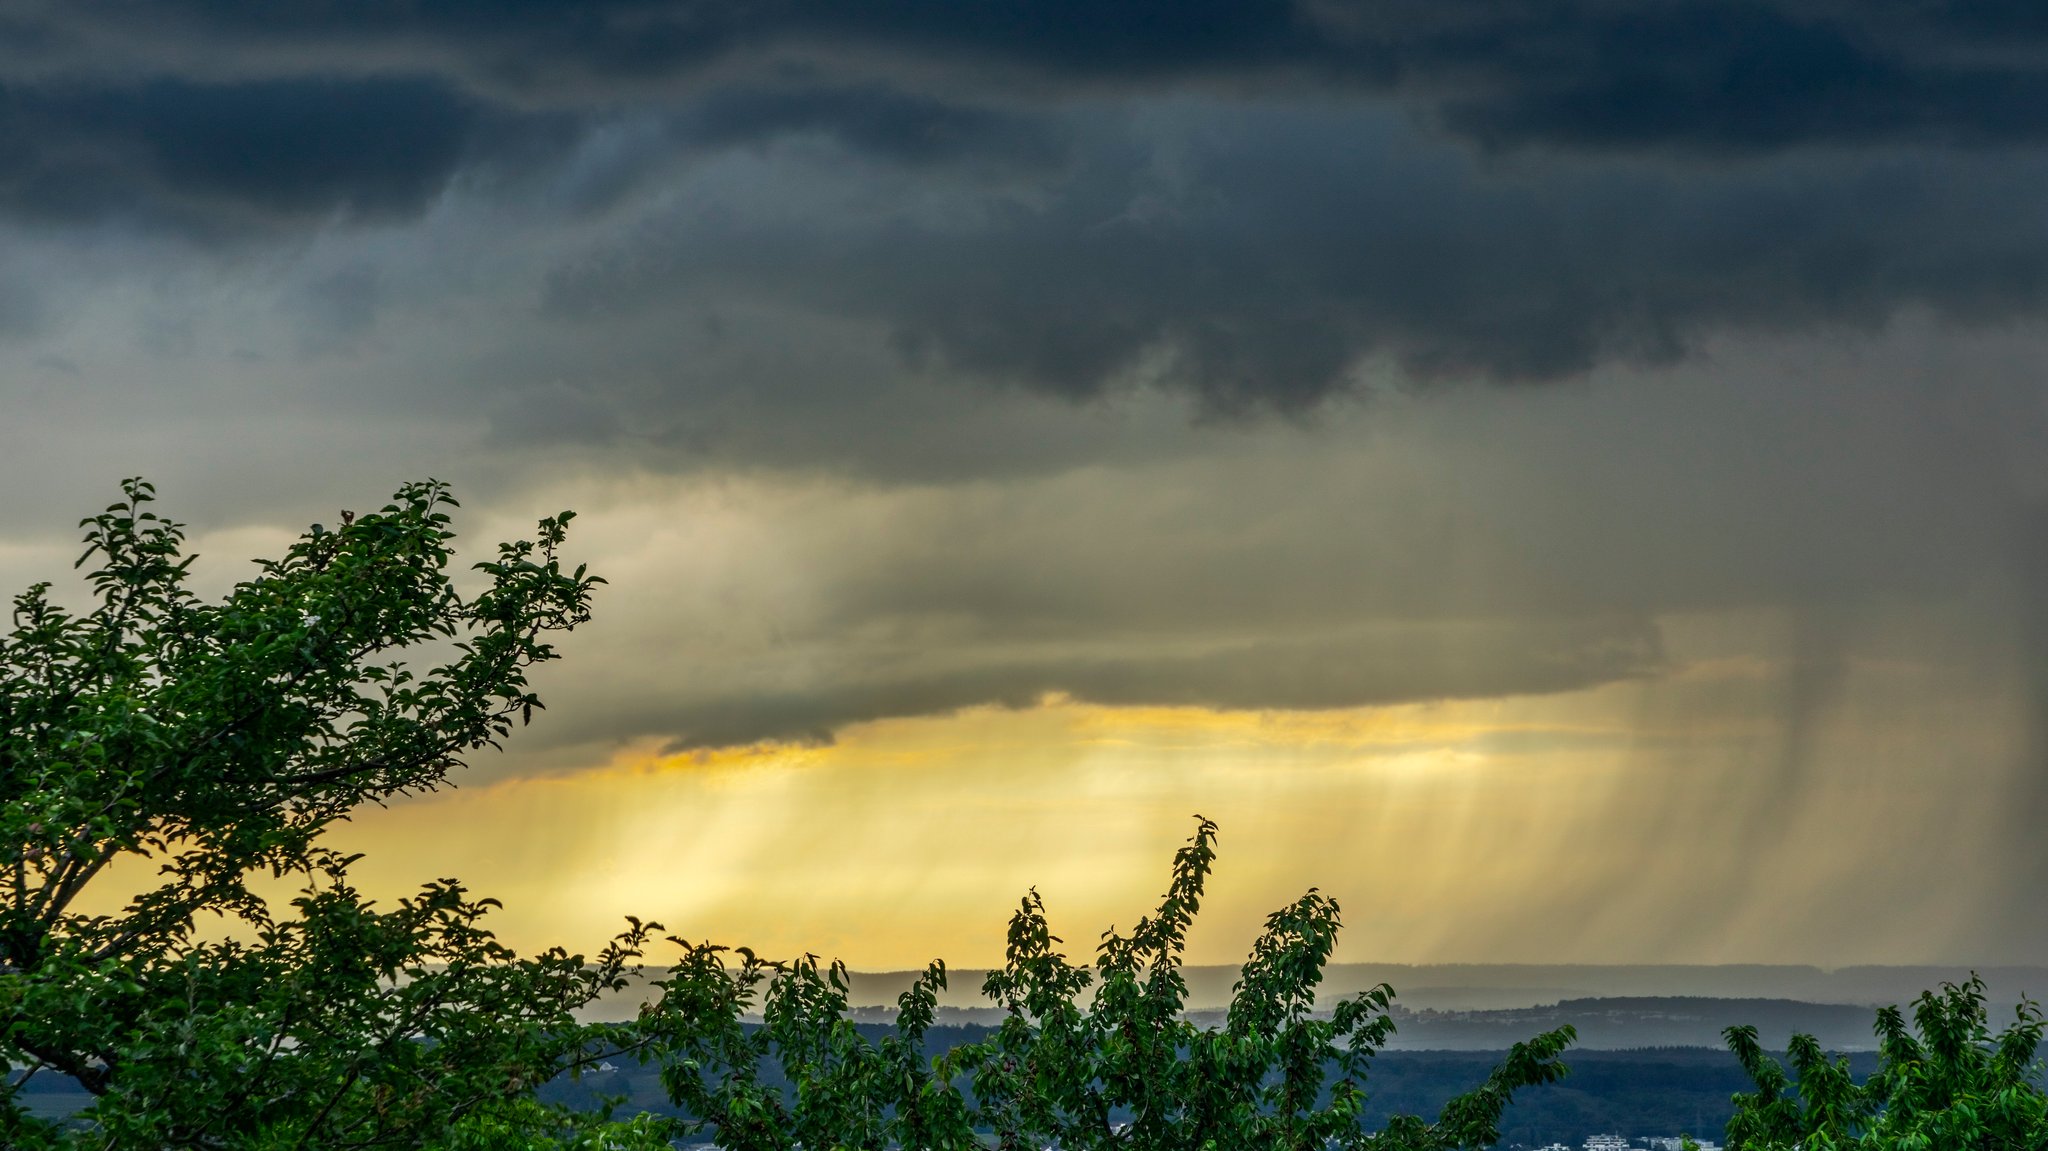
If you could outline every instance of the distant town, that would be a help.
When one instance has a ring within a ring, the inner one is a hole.
[[[1534,1151],[1688,1151],[1688,1141],[1682,1137],[1651,1136],[1629,1137],[1606,1134],[1588,1136],[1576,1149],[1564,1143],[1553,1143]],[[1692,1139],[1689,1146],[1694,1151],[1722,1151],[1718,1143],[1702,1139]]]

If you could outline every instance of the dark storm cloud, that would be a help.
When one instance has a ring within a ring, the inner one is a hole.
[[[1195,392],[1215,410],[1303,409],[1346,387],[1361,358],[1384,357],[1413,379],[1557,380],[1609,361],[1670,361],[1721,329],[1882,323],[1903,306],[1983,319],[2035,312],[2048,279],[2048,238],[2035,211],[2048,109],[2048,23],[2024,7],[1528,0],[1484,5],[1289,3],[737,2],[255,4],[195,1],[151,6],[1,3],[18,35],[0,53],[0,213],[34,221],[143,220],[216,236],[413,217],[461,180],[528,213],[518,223],[536,239],[677,191],[693,161],[790,142],[827,145],[774,176],[864,197],[892,194],[877,166],[911,173],[891,219],[850,220],[828,194],[812,218],[763,222],[750,203],[696,205],[705,234],[617,233],[556,264],[544,290],[552,315],[581,322],[720,288],[880,328],[906,362],[1086,397],[1135,378]]]
[[[914,66],[959,85],[997,67],[1011,84],[1136,87],[1251,78],[1403,95],[1454,131],[1495,144],[1554,143],[1601,147],[1653,145],[1711,151],[1882,141],[1986,143],[2037,140],[2048,127],[2048,23],[2033,5],[1639,0],[1509,0],[1481,5],[1262,0],[1142,1],[1113,5],[1039,0],[962,4],[943,0],[896,0],[856,5],[797,0],[615,0],[580,4],[471,0],[433,5],[188,2],[154,4],[144,20],[126,5],[15,3],[14,26],[21,56],[89,62],[116,50],[161,57],[182,45],[230,46],[253,62],[362,69],[431,64],[511,99],[546,102],[660,88],[721,65],[795,51],[817,67]],[[142,34],[171,48],[137,47]]]
[[[31,220],[84,221],[109,217],[177,221],[228,234],[289,219],[344,214],[371,218],[415,214],[457,169],[477,120],[474,107],[446,86],[432,80],[343,80],[311,78],[206,85],[166,78],[112,87],[0,87],[0,209]]]
[[[1664,148],[1707,153],[1758,152],[1802,144],[1831,146],[1897,142],[1979,145],[2038,141],[2048,127],[2047,26],[2032,9],[2010,6],[1849,5],[1738,3],[1607,3],[1510,6],[1504,20],[1449,16],[1435,32],[1404,45],[1398,34],[1379,40],[1409,78],[1434,95],[1431,104],[1449,131],[1494,146],[1545,144],[1602,149]],[[1458,77],[1464,82],[1438,85],[1437,77]]]
[[[670,84],[680,75],[734,57],[790,47],[848,49],[984,66],[1002,62],[1055,75],[1175,77],[1206,69],[1235,70],[1249,63],[1284,63],[1323,52],[1319,36],[1293,5],[1277,0],[1141,0],[1110,6],[1071,0],[961,4],[937,0],[893,0],[855,6],[805,0],[611,0],[571,5],[538,0],[464,0],[430,5],[384,2],[339,7],[318,3],[249,4],[231,0],[177,0],[154,7],[145,23],[123,5],[103,3],[50,4],[16,0],[16,21],[23,37],[34,35],[43,55],[81,56],[144,28],[165,47],[151,50],[159,56],[183,43],[225,44],[251,56],[351,66],[434,59],[479,86],[539,100]]]
[[[811,122],[846,122],[856,138],[875,124],[872,84],[878,76],[911,78],[929,91],[900,98],[885,120],[918,102],[1002,95],[1046,104],[1075,93],[1142,95],[1252,80],[1268,91],[1374,94],[1398,98],[1448,132],[1489,144],[1723,152],[1892,143],[1986,145],[2040,140],[2048,124],[2048,24],[2031,5],[1591,0],[1510,0],[1482,5],[1205,0],[1199,3],[898,0],[857,5],[786,0],[606,0],[574,5],[511,0],[346,5],[168,0],[141,13],[125,3],[15,1],[0,5],[0,74],[33,82],[123,83],[140,75],[203,83],[252,78],[431,76],[487,102],[529,110],[687,104],[706,86],[794,81],[811,88]],[[817,102],[836,90],[846,107],[834,112]]]
[[[739,87],[713,90],[677,118],[676,135],[697,147],[731,146],[779,136],[808,133],[830,137],[857,154],[912,165],[960,161],[980,157],[1048,162],[1059,157],[1059,141],[1045,121],[1004,111],[942,101],[873,84],[854,86],[813,86]]]
[[[992,649],[977,666],[954,663],[959,653],[938,654],[927,666],[824,682],[799,691],[760,682],[729,693],[710,693],[685,701],[642,701],[638,712],[600,706],[566,735],[597,733],[616,740],[650,732],[671,735],[670,751],[777,741],[829,743],[840,727],[877,718],[934,715],[984,703],[1023,708],[1056,693],[1094,704],[1252,709],[1312,709],[1570,691],[1663,671],[1662,651],[1654,628],[1631,621],[1562,621],[1528,624],[1501,621],[1453,628],[1381,628],[1369,635],[1234,643],[1184,655],[1160,652],[1047,658]]]
[[[1500,168],[1345,105],[1180,103],[1126,118],[1105,112],[1073,133],[1071,165],[1000,192],[927,183],[916,206],[846,219],[821,200],[818,210],[758,208],[737,198],[697,200],[693,217],[630,230],[621,242],[565,263],[550,279],[548,307],[565,320],[660,309],[711,292],[786,301],[882,325],[908,359],[1073,396],[1094,395],[1143,370],[1196,392],[1218,409],[1305,407],[1342,388],[1361,357],[1388,357],[1412,379],[1551,380],[1584,372],[1605,360],[1670,361],[1718,331],[1880,325],[1908,305],[1975,322],[2032,313],[2048,293],[2048,220],[2032,208],[2048,169],[2043,156],[1902,154],[1779,161],[1721,171],[1678,170],[1626,161],[1527,161]],[[813,177],[794,166],[782,178],[796,186]],[[935,195],[955,210],[931,211]]]

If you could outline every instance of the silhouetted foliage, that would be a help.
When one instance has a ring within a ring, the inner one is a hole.
[[[1821,1151],[1828,1148],[1898,1149],[1902,1151],[2033,1151],[2048,1146],[2048,1097],[2040,1087],[2037,1054],[2044,1032],[2043,1016],[2030,1000],[2018,1004],[2015,1021],[1994,1037],[1987,1027],[1984,984],[1976,977],[1920,996],[1910,1029],[1898,1007],[1878,1011],[1879,1068],[1859,1085],[1852,1077],[1847,1058],[1828,1056],[1810,1035],[1794,1035],[1788,1049],[1792,1073],[1762,1050],[1754,1026],[1729,1027],[1725,1033],[1729,1046],[1755,1085],[1755,1091],[1735,1096],[1736,1112],[1726,1127],[1728,1151]]]

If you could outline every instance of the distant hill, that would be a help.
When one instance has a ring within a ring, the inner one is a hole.
[[[1411,1009],[1397,1002],[1394,1013],[1398,1028],[1389,1045],[1392,1050],[1496,1051],[1566,1023],[1577,1029],[1577,1050],[1625,1050],[1643,1048],[1721,1048],[1723,1029],[1738,1024],[1755,1025],[1766,1046],[1783,1050],[1794,1032],[1813,1034],[1829,1049],[1841,1051],[1875,1050],[1874,1009],[1865,1005],[1817,1004],[1778,999],[1687,997],[1572,998],[1546,1005],[1478,1010]],[[993,1007],[940,1008],[939,1020],[960,1027],[989,1027],[1000,1023],[1004,1013]],[[895,1020],[893,1006],[856,1008],[851,1014],[858,1023],[882,1025]],[[1220,1027],[1226,1014],[1222,1008],[1202,1008],[1188,1013],[1196,1023]]]
[[[1616,1132],[1633,1136],[1675,1136],[1686,1132],[1719,1141],[1731,1110],[1730,1097],[1750,1084],[1727,1051],[1664,1048],[1626,1051],[1575,1051],[1565,1057],[1571,1072],[1560,1083],[1521,1091],[1502,1119],[1502,1148],[1535,1147],[1559,1141],[1575,1147],[1590,1134]],[[1434,1116],[1451,1096],[1478,1085],[1501,1056],[1499,1051],[1389,1051],[1374,1060],[1368,1082],[1367,1118],[1377,1128],[1396,1112]],[[655,1069],[626,1062],[610,1073],[550,1085],[548,1096],[573,1105],[598,1106],[603,1095],[625,1096],[624,1115],[643,1109],[673,1113],[664,1100]],[[975,1027],[934,1032],[931,1049],[984,1039],[986,1032]],[[1861,1054],[1852,1060],[1855,1075],[1869,1074],[1875,1058]],[[872,1041],[886,1032],[881,1026],[862,1026]],[[766,1068],[764,1083],[780,1084],[774,1068]]]
[[[1813,1034],[1828,1050],[1874,1050],[1874,1009],[1863,1005],[1818,1004],[1780,999],[1639,996],[1635,997],[1568,999],[1551,1005],[1475,1011],[1397,1010],[1396,1046],[1409,1049],[1493,1050],[1568,1023],[1577,1030],[1579,1050],[1722,1046],[1722,1030],[1734,1024],[1754,1024],[1767,1048],[1783,1049],[1794,1032]]]
[[[1960,967],[1853,967],[1829,971],[1812,967],[1749,965],[1431,965],[1341,964],[1330,967],[1321,997],[1324,1006],[1385,980],[1395,986],[1399,1030],[1392,1046],[1400,1049],[1495,1050],[1567,1021],[1579,1029],[1581,1050],[1668,1046],[1720,1047],[1722,1028],[1743,1023],[1758,1025],[1766,1044],[1781,1047],[1794,1030],[1815,1034],[1827,1046],[1843,1051],[1873,1049],[1874,1006],[1910,1003],[1921,991],[1968,978],[1971,969]],[[853,972],[849,997],[856,1019],[873,1024],[893,1020],[894,1002],[915,976],[910,972]],[[984,969],[955,969],[941,1000],[941,1017],[951,1025],[988,1026],[1001,1014],[979,995]],[[2023,992],[2048,1000],[2048,967],[1984,967],[1994,1024],[2002,1024]],[[1226,1008],[1238,970],[1229,966],[1189,967],[1190,1012],[1201,1015]],[[649,991],[632,988],[589,1013],[595,1017],[629,1018]]]
[[[1400,1004],[1411,1009],[1474,1011],[1533,1006],[1575,999],[1630,997],[1686,997],[1799,1001],[1807,1004],[1900,1005],[1943,982],[1965,980],[1973,969],[1963,966],[1863,966],[1832,969],[1785,965],[1697,965],[1333,964],[1326,973],[1325,991],[1332,1000],[1387,981],[1397,990]],[[2024,992],[2048,1001],[2048,967],[1977,967],[1989,985],[1991,1004],[2003,1016]],[[1200,966],[1187,969],[1193,1009],[1226,1006],[1239,969],[1226,966]],[[857,1004],[891,1004],[916,974],[911,972],[855,972],[851,1000]],[[985,1006],[978,992],[986,972],[978,969],[955,969],[942,1003],[956,1007]]]

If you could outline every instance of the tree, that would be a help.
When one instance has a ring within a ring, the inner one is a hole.
[[[1788,1045],[1793,1074],[1764,1052],[1754,1026],[1731,1027],[1724,1033],[1730,1047],[1757,1090],[1735,1096],[1736,1112],[1727,1126],[1728,1151],[1818,1151],[1829,1148],[1902,1149],[1906,1151],[2033,1151],[2048,1145],[2048,1096],[2042,1091],[2037,1053],[2045,1029],[2042,1014],[2032,1002],[2023,999],[2006,1029],[1994,1037],[1988,1029],[1984,983],[1974,975],[1962,985],[1947,984],[1918,998],[1910,1030],[1897,1006],[1878,1011],[1879,1067],[1862,1085],[1854,1082],[1846,1059],[1828,1057],[1811,1035],[1794,1035]]]
[[[1482,1085],[1448,1103],[1435,1123],[1405,1115],[1378,1132],[1363,1125],[1368,1063],[1393,1033],[1392,988],[1382,985],[1318,1014],[1314,998],[1342,922],[1336,902],[1314,890],[1270,917],[1242,971],[1224,1027],[1203,1029],[1187,1019],[1181,954],[1215,856],[1216,826],[1199,818],[1195,833],[1175,857],[1169,888],[1158,909],[1126,935],[1104,933],[1093,965],[1074,964],[1058,951],[1037,892],[1028,893],[1010,922],[1005,966],[989,974],[982,991],[1007,1014],[989,1040],[926,1058],[918,1050],[947,974],[935,963],[901,996],[896,1034],[870,1044],[846,1019],[846,972],[812,957],[780,965],[710,944],[689,944],[645,1023],[663,1036],[648,1049],[667,1059],[663,1079],[671,1094],[723,1147],[751,1151],[804,1147],[968,1149],[991,1137],[998,1147],[1166,1151],[1345,1148],[1375,1151],[1448,1151],[1491,1146],[1512,1093],[1563,1076],[1559,1054],[1574,1036],[1568,1026],[1516,1045]],[[771,1067],[792,1085],[787,1094],[768,1085],[762,1073]],[[743,1020],[758,1005],[763,1023],[751,1028]]]
[[[694,1132],[735,1150],[809,1147],[969,1149],[989,1136],[1006,1148],[1365,1148],[1434,1151],[1490,1145],[1511,1092],[1559,1076],[1568,1027],[1517,1047],[1489,1079],[1430,1123],[1411,1117],[1372,1133],[1361,1122],[1366,1066],[1394,1029],[1384,985],[1319,1015],[1314,997],[1340,928],[1338,904],[1314,890],[1270,918],[1249,959],[1223,1029],[1190,1024],[1180,955],[1215,856],[1215,825],[1200,820],[1158,910],[1127,935],[1105,934],[1092,966],[1067,961],[1033,891],[1011,921],[1006,965],[983,988],[1009,1015],[986,1043],[926,1051],[946,968],[936,962],[901,999],[895,1034],[871,1043],[847,1019],[845,968],[810,957],[784,963],[688,941],[636,1022],[582,1025],[573,1012],[627,983],[658,925],[634,920],[591,959],[559,948],[522,958],[497,942],[483,922],[496,904],[445,878],[382,910],[348,882],[352,860],[323,844],[323,833],[360,806],[442,786],[468,753],[496,745],[541,706],[526,673],[557,655],[550,639],[587,621],[596,578],[559,560],[570,512],[540,521],[535,540],[501,544],[473,597],[455,587],[449,489],[435,481],[407,485],[380,511],[313,528],[215,603],[189,592],[181,525],[155,515],[150,484],[128,480],[121,501],[83,522],[92,608],[68,614],[40,583],[17,598],[0,659],[0,1136],[6,1147],[195,1148],[658,1148]],[[609,1059],[653,1061],[681,1115],[614,1117],[542,1102],[536,1088]],[[24,1085],[39,1075],[67,1076],[97,1098],[73,1123],[41,1122],[23,1104]],[[137,863],[158,868],[117,914],[92,913],[86,893],[133,874]],[[302,891],[279,909],[250,885],[261,875],[298,880]]]
[[[83,522],[94,606],[80,615],[59,609],[41,583],[15,599],[11,632],[0,643],[0,1059],[10,1073],[0,1107],[0,1137],[14,1147],[57,1141],[58,1132],[29,1118],[16,1098],[26,1076],[62,1073],[100,1097],[87,1118],[105,1146],[419,1146],[478,1115],[524,1102],[533,1085],[575,1065],[595,1037],[568,1013],[620,980],[646,930],[635,924],[592,962],[558,950],[518,960],[479,924],[490,902],[444,879],[390,910],[375,909],[347,882],[348,859],[322,845],[321,833],[358,806],[440,786],[466,753],[497,743],[542,704],[528,687],[527,669],[556,657],[550,638],[587,620],[594,577],[557,559],[570,513],[541,521],[537,540],[501,545],[475,597],[459,594],[451,578],[450,491],[437,481],[407,485],[382,510],[311,530],[216,603],[189,592],[182,526],[151,512],[152,485],[130,479],[122,501]],[[117,915],[86,914],[79,901],[123,857],[155,864],[160,871]],[[306,890],[282,913],[250,890],[252,876],[298,876]],[[241,942],[201,933],[202,917],[239,923]],[[450,658],[423,671],[410,664],[442,644]]]

